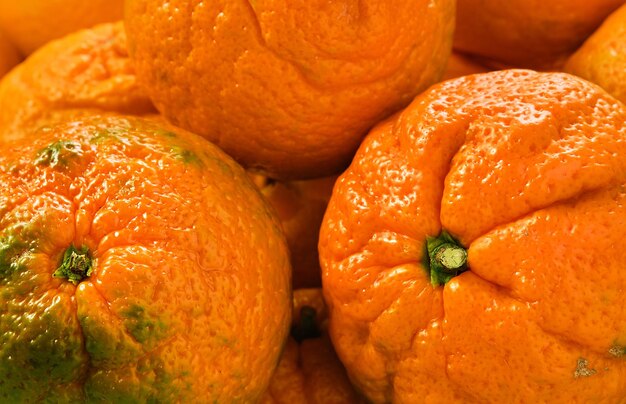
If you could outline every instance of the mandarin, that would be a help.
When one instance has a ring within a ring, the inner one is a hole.
[[[130,0],[125,2],[125,16],[130,52],[140,79],[160,112],[177,125],[207,137],[247,167],[264,171],[269,177],[279,179],[299,179],[328,176],[346,167],[367,130],[379,120],[407,104],[415,95],[440,78],[450,51],[454,21],[454,0],[428,0],[342,1],[312,0],[307,2],[222,0],[218,1],[184,0]]]
[[[355,404],[364,402],[354,389],[347,376],[345,369],[337,357],[327,333],[327,309],[324,302],[321,289],[299,289],[294,291],[294,314],[292,322],[291,336],[282,355],[279,365],[271,380],[269,389],[261,401],[262,404]]]
[[[100,23],[117,21],[122,19],[123,9],[123,0],[18,0],[0,0],[0,29],[4,30],[22,53],[28,55],[38,48],[51,40],[56,39],[83,28],[87,28]]]
[[[27,139],[7,144],[0,151],[0,395],[0,402],[252,402],[258,400],[266,389],[289,331],[291,307],[290,269],[287,247],[278,221],[242,168],[231,158],[199,136],[151,120],[112,114],[99,114],[75,118],[42,127]]]
[[[558,68],[602,22],[609,14],[623,4],[624,0],[458,0],[457,21],[454,44],[456,50],[481,56],[510,66],[540,68],[545,69]]]
[[[123,24],[119,22],[104,24],[74,33],[45,45],[0,81],[0,141],[15,139],[25,135],[21,127],[34,124],[39,120],[47,120],[55,111],[73,109],[94,109],[132,114],[144,114],[157,112],[142,88],[138,84],[128,56]]]
[[[626,4],[612,14],[594,34],[570,57],[565,66],[564,70],[595,83],[599,85],[622,102],[626,103]]]
[[[379,124],[369,133],[348,170],[337,180],[320,233],[320,256],[325,297],[330,309],[330,334],[338,353],[356,386],[374,402],[392,402],[623,403],[626,396],[626,273],[623,269],[626,253],[626,107],[596,86],[568,74],[510,70],[462,77],[433,86],[397,116]]]
[[[321,287],[321,271],[319,263],[318,247],[319,231],[326,208],[331,195],[336,176],[302,181],[278,182],[259,175],[252,175],[255,183],[259,188],[264,196],[275,209],[284,231],[290,251],[292,271],[293,288],[308,288]]]

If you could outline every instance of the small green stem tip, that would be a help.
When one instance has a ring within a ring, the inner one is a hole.
[[[291,335],[297,342],[301,342],[306,339],[319,338],[321,333],[317,323],[317,314],[315,308],[308,306],[303,306],[300,311],[299,321],[291,328]]]
[[[427,264],[433,286],[437,286],[445,284],[455,276],[467,269],[467,251],[462,245],[447,232],[443,231],[438,237],[431,237],[427,238],[426,247],[428,258]]]
[[[89,250],[85,245],[78,249],[72,245],[64,252],[60,265],[53,274],[53,277],[65,278],[75,285],[87,277],[91,275],[93,271],[91,255]]]

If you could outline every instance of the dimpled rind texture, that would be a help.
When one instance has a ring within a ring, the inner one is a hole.
[[[626,6],[623,6],[607,18],[600,28],[570,57],[565,66],[564,71],[576,75],[599,85],[622,102],[626,103]]]
[[[27,140],[6,145],[0,154],[0,385],[0,402],[180,402],[252,402],[260,399],[277,364],[289,327],[291,300],[289,255],[278,221],[242,168],[222,151],[196,135],[146,119],[108,114],[93,115],[45,126]],[[52,275],[69,245],[89,247],[93,260],[93,274],[76,286]]]
[[[21,128],[27,125],[36,125],[36,121],[49,118],[53,111],[86,108],[130,114],[144,114],[157,112],[144,90],[139,86],[128,56],[125,33],[122,22],[103,24],[71,34],[61,39],[50,42],[33,54],[24,62],[7,75],[0,83],[0,141],[14,140],[26,135]]]
[[[4,30],[23,55],[29,55],[38,48],[50,41],[81,29],[91,27],[99,23],[112,22],[121,20],[123,12],[123,0],[21,0],[17,1],[11,0],[0,0],[0,29]]]
[[[336,173],[346,167],[366,132],[379,120],[408,104],[415,95],[440,78],[450,51],[454,21],[454,0],[396,0],[374,1],[346,0],[336,1],[316,0],[294,3],[283,0],[220,0],[216,1],[184,0],[132,0],[125,3],[125,18],[130,50],[139,76],[159,110],[174,123],[208,138],[248,168],[256,168],[277,179],[299,179],[325,176]]]
[[[461,51],[478,55],[516,67],[547,68],[558,68],[602,22],[609,14],[623,4],[623,0],[460,0],[457,4],[457,23],[455,32],[454,47]]]
[[[572,75],[509,70],[470,76],[438,84],[416,98],[405,111],[375,127],[362,144],[350,168],[338,179],[320,233],[320,257],[325,297],[330,309],[330,333],[338,354],[356,385],[375,403],[510,402],[624,403],[626,395],[626,302],[624,298],[626,247],[626,108],[598,87]],[[467,247],[469,269],[443,286],[432,287],[424,262],[425,237],[437,235],[445,229]]]

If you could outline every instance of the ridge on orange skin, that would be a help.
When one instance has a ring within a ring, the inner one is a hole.
[[[291,274],[287,247],[279,222],[243,169],[221,150],[200,137],[169,125],[136,117],[111,114],[90,114],[43,126],[25,139],[5,144],[0,150],[0,379],[0,402],[192,402],[257,402],[266,389],[288,334],[291,310]],[[82,280],[77,285],[65,279],[82,267]],[[88,257],[75,258],[85,250]]]
[[[172,0],[165,5],[161,0],[127,0],[125,4],[125,19],[131,53],[139,77],[160,112],[176,125],[193,131],[212,141],[249,169],[261,171],[271,178],[283,180],[317,178],[337,174],[347,166],[363,137],[375,123],[408,104],[413,97],[440,78],[451,49],[455,2],[451,0],[383,0],[359,2],[353,0],[292,2],[277,0],[247,2],[236,0],[205,1]]]
[[[332,190],[336,177],[327,177],[311,180],[283,182],[270,180],[265,176],[249,173],[264,196],[276,210],[285,234],[290,251],[292,268],[292,280],[294,289],[321,287],[321,273],[318,250],[319,230]]]
[[[9,0],[0,0],[0,30],[4,30],[23,55],[27,56],[50,41],[62,37],[78,30],[91,27],[97,24],[122,20],[123,8],[123,0],[21,0],[17,1]]]
[[[549,0],[545,1],[529,0],[459,0],[457,4],[457,22],[455,31],[454,48],[459,51],[493,60],[509,66],[549,70],[561,68],[567,57],[577,49],[608,15],[623,4],[625,0]]]
[[[626,4],[608,17],[596,32],[590,37],[585,42],[568,60],[564,68],[565,71],[583,78],[599,85],[622,102],[626,103]]]
[[[0,141],[13,140],[25,135],[21,127],[27,125],[36,125],[37,121],[51,119],[50,115],[54,115],[55,111],[72,109],[79,110],[90,109],[133,114],[143,114],[156,113],[154,106],[138,83],[127,53],[123,23],[119,22],[99,25],[93,28],[80,31],[49,43],[45,45],[3,78],[0,84]]]
[[[626,259],[626,107],[593,84],[570,75],[512,70],[467,76],[433,86],[397,116],[376,126],[361,146],[350,168],[337,179],[320,234],[320,257],[325,296],[330,312],[330,336],[353,382],[373,402],[511,402],[590,402],[623,403],[626,396],[626,303],[623,296],[626,274],[621,268]],[[425,238],[438,236],[443,229],[450,233],[467,249],[469,269],[442,286],[433,286],[425,262]]]
[[[299,342],[290,336],[278,367],[271,380],[269,389],[261,401],[262,404],[353,404],[364,403],[363,399],[356,393],[347,376],[345,369],[337,357],[331,342],[327,334],[327,310],[323,298],[321,289],[296,289],[294,293],[294,305],[292,327],[297,327],[300,322],[300,316],[304,307],[313,308],[316,314],[315,322],[321,334],[316,337],[307,338]]]

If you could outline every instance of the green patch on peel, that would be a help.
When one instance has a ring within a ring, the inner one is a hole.
[[[609,350],[609,354],[613,356],[613,357],[620,358],[626,357],[626,346],[622,346],[618,344],[614,344]]]
[[[167,138],[176,138],[177,136],[178,135],[174,132],[162,129],[158,129],[153,132],[157,135],[162,136],[163,136]]]
[[[128,134],[128,129],[122,128],[105,128],[100,130],[94,135],[90,138],[90,142],[96,144],[102,143],[104,142],[113,140],[118,142],[122,141],[122,137]]]
[[[5,229],[5,233],[0,238],[0,283],[15,274],[22,272],[27,269],[27,263],[32,255],[37,249],[39,240],[39,236],[30,224],[19,223]]]
[[[126,319],[124,323],[127,329],[136,340],[141,343],[152,343],[165,337],[167,332],[167,326],[156,316],[150,314],[142,307],[138,305],[131,305],[120,313]]]
[[[59,140],[38,151],[37,153],[37,157],[34,162],[37,165],[41,165],[53,167],[66,167],[71,160],[81,155],[82,151],[80,143],[69,140]]]
[[[4,279],[12,274],[24,270],[22,256],[29,251],[29,245],[14,234],[10,234],[0,238],[0,279]]]
[[[193,152],[189,150],[179,146],[170,146],[170,152],[173,158],[181,161],[186,164],[190,164],[201,165],[201,161],[197,155]]]

